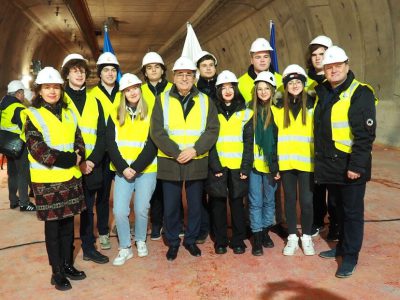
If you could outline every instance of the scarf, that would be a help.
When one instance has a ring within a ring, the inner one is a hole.
[[[264,156],[265,161],[267,161],[269,166],[273,165],[272,164],[272,156],[274,153],[275,146],[275,142],[272,122],[268,125],[266,129],[264,129],[264,123],[266,118],[266,114],[260,109],[257,116],[257,122],[255,130],[255,142],[257,146],[259,154]]]

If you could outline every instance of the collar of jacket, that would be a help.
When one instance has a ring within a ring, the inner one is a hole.
[[[175,84],[173,84],[169,93],[171,97],[173,97],[180,100],[184,97],[180,95],[177,88]],[[199,90],[197,89],[195,85],[194,84],[190,91],[188,95],[186,95],[186,98],[192,98],[199,94]]]
[[[1,101],[0,104],[0,110],[4,110],[5,109],[9,106],[14,103],[17,103],[22,104],[16,97],[9,95],[5,95]]]
[[[346,80],[340,85],[334,89],[333,90],[330,84],[327,80],[323,82],[323,83],[316,86],[315,90],[319,98],[325,97],[324,96],[328,93],[333,93],[338,96],[339,95],[344,91],[349,88],[352,82],[355,78],[354,74],[350,69],[349,71]]]

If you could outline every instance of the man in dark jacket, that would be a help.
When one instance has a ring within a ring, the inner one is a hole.
[[[152,115],[150,133],[153,140],[159,149],[158,154],[158,179],[162,180],[164,199],[164,222],[165,236],[168,242],[169,249],[166,255],[168,260],[174,260],[177,256],[180,244],[179,234],[181,227],[180,206],[182,187],[185,186],[188,211],[188,222],[183,243],[192,256],[200,256],[201,252],[195,243],[200,231],[200,217],[203,186],[203,181],[207,177],[208,167],[208,151],[216,141],[219,129],[216,107],[205,94],[199,92],[194,83],[196,67],[190,59],[181,56],[175,63],[173,68],[174,74],[174,84],[170,90],[162,93],[156,100]]]
[[[336,46],[332,46],[325,51],[323,63],[326,81],[316,87],[318,102],[314,115],[315,163],[315,183],[320,184],[327,184],[329,193],[333,193],[337,207],[339,230],[339,241],[335,249],[321,252],[320,256],[324,258],[334,258],[342,255],[342,263],[336,273],[336,277],[343,278],[351,277],[357,264],[363,238],[364,214],[364,200],[366,183],[371,177],[371,156],[372,146],[375,139],[376,122],[375,99],[374,93],[371,87],[356,80],[349,66],[348,58],[344,50]]]
[[[36,209],[35,205],[30,202],[28,194],[28,187],[30,180],[28,152],[24,145],[22,155],[17,158],[7,157],[7,163],[8,183],[10,206],[11,210],[19,206],[21,211],[35,211]],[[1,101],[0,108],[1,114],[0,123],[1,130],[6,130],[20,135],[23,124],[21,118],[21,111],[25,109],[24,105],[22,103],[24,99],[24,86],[22,82],[18,80],[14,80],[9,83],[6,96]]]

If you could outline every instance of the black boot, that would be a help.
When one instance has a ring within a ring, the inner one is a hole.
[[[64,270],[66,277],[67,277],[72,280],[82,280],[86,278],[86,274],[82,271],[77,270],[72,264],[69,264],[65,263],[64,266]]]
[[[53,271],[53,273],[51,279],[51,284],[54,285],[57,290],[59,290],[63,291],[71,289],[72,287],[69,281],[66,277],[64,271],[62,267],[56,266],[58,267],[52,267]]]
[[[259,256],[263,255],[262,240],[262,231],[253,233],[253,241],[252,254],[255,256]]]
[[[262,232],[262,243],[263,247],[268,248],[273,248],[274,246],[274,244],[272,240],[269,235],[269,228],[264,228]]]

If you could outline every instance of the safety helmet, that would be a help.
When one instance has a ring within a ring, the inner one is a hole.
[[[338,63],[347,61],[349,59],[344,50],[341,48],[337,46],[331,46],[325,51],[324,56],[322,63],[324,65],[335,63]]]
[[[332,40],[328,37],[323,35],[319,35],[312,40],[309,45],[321,45],[327,48],[331,47],[333,45]]]
[[[214,60],[215,65],[217,65],[218,62],[215,56],[207,51],[202,51],[198,53],[195,58],[195,63],[198,64],[198,63],[203,57],[207,55],[211,56]]]
[[[298,79],[302,81],[304,87],[307,77],[307,75],[304,69],[300,66],[296,64],[292,64],[288,66],[287,66],[283,72],[282,76],[282,80],[285,88],[287,84],[287,83],[293,79]]]
[[[178,58],[174,64],[172,71],[181,70],[189,70],[196,71],[197,69],[195,65],[192,60],[187,57],[181,56],[183,57]]]
[[[216,82],[216,86],[226,83],[238,83],[238,80],[235,74],[232,72],[228,70],[223,70],[218,76]]]
[[[253,81],[256,83],[262,81],[266,82],[270,84],[275,87],[276,87],[275,76],[271,72],[267,71],[263,71],[259,73],[258,74],[255,80]]]
[[[250,49],[250,53],[253,53],[263,51],[273,51],[273,49],[268,41],[264,38],[257,38],[252,44]]]
[[[60,74],[57,70],[52,67],[46,67],[39,71],[39,72],[35,81],[35,84],[39,85],[40,84],[63,84],[64,82]]]
[[[26,88],[20,80],[12,80],[8,85],[7,89],[7,93],[14,93],[18,91],[19,90],[23,90]]]
[[[129,73],[125,73],[121,78],[119,82],[119,90],[121,91],[130,86],[142,84],[142,82],[136,75]]]
[[[142,67],[146,65],[151,63],[155,63],[159,64],[164,65],[164,62],[162,58],[158,53],[154,52],[149,52],[145,54],[142,61]]]
[[[99,57],[96,63],[96,65],[118,65],[119,67],[119,63],[116,57],[113,53],[109,52],[103,52]]]
[[[62,69],[69,61],[74,60],[82,60],[86,62],[88,61],[82,56],[82,55],[74,53],[67,55],[64,59],[62,65]]]

